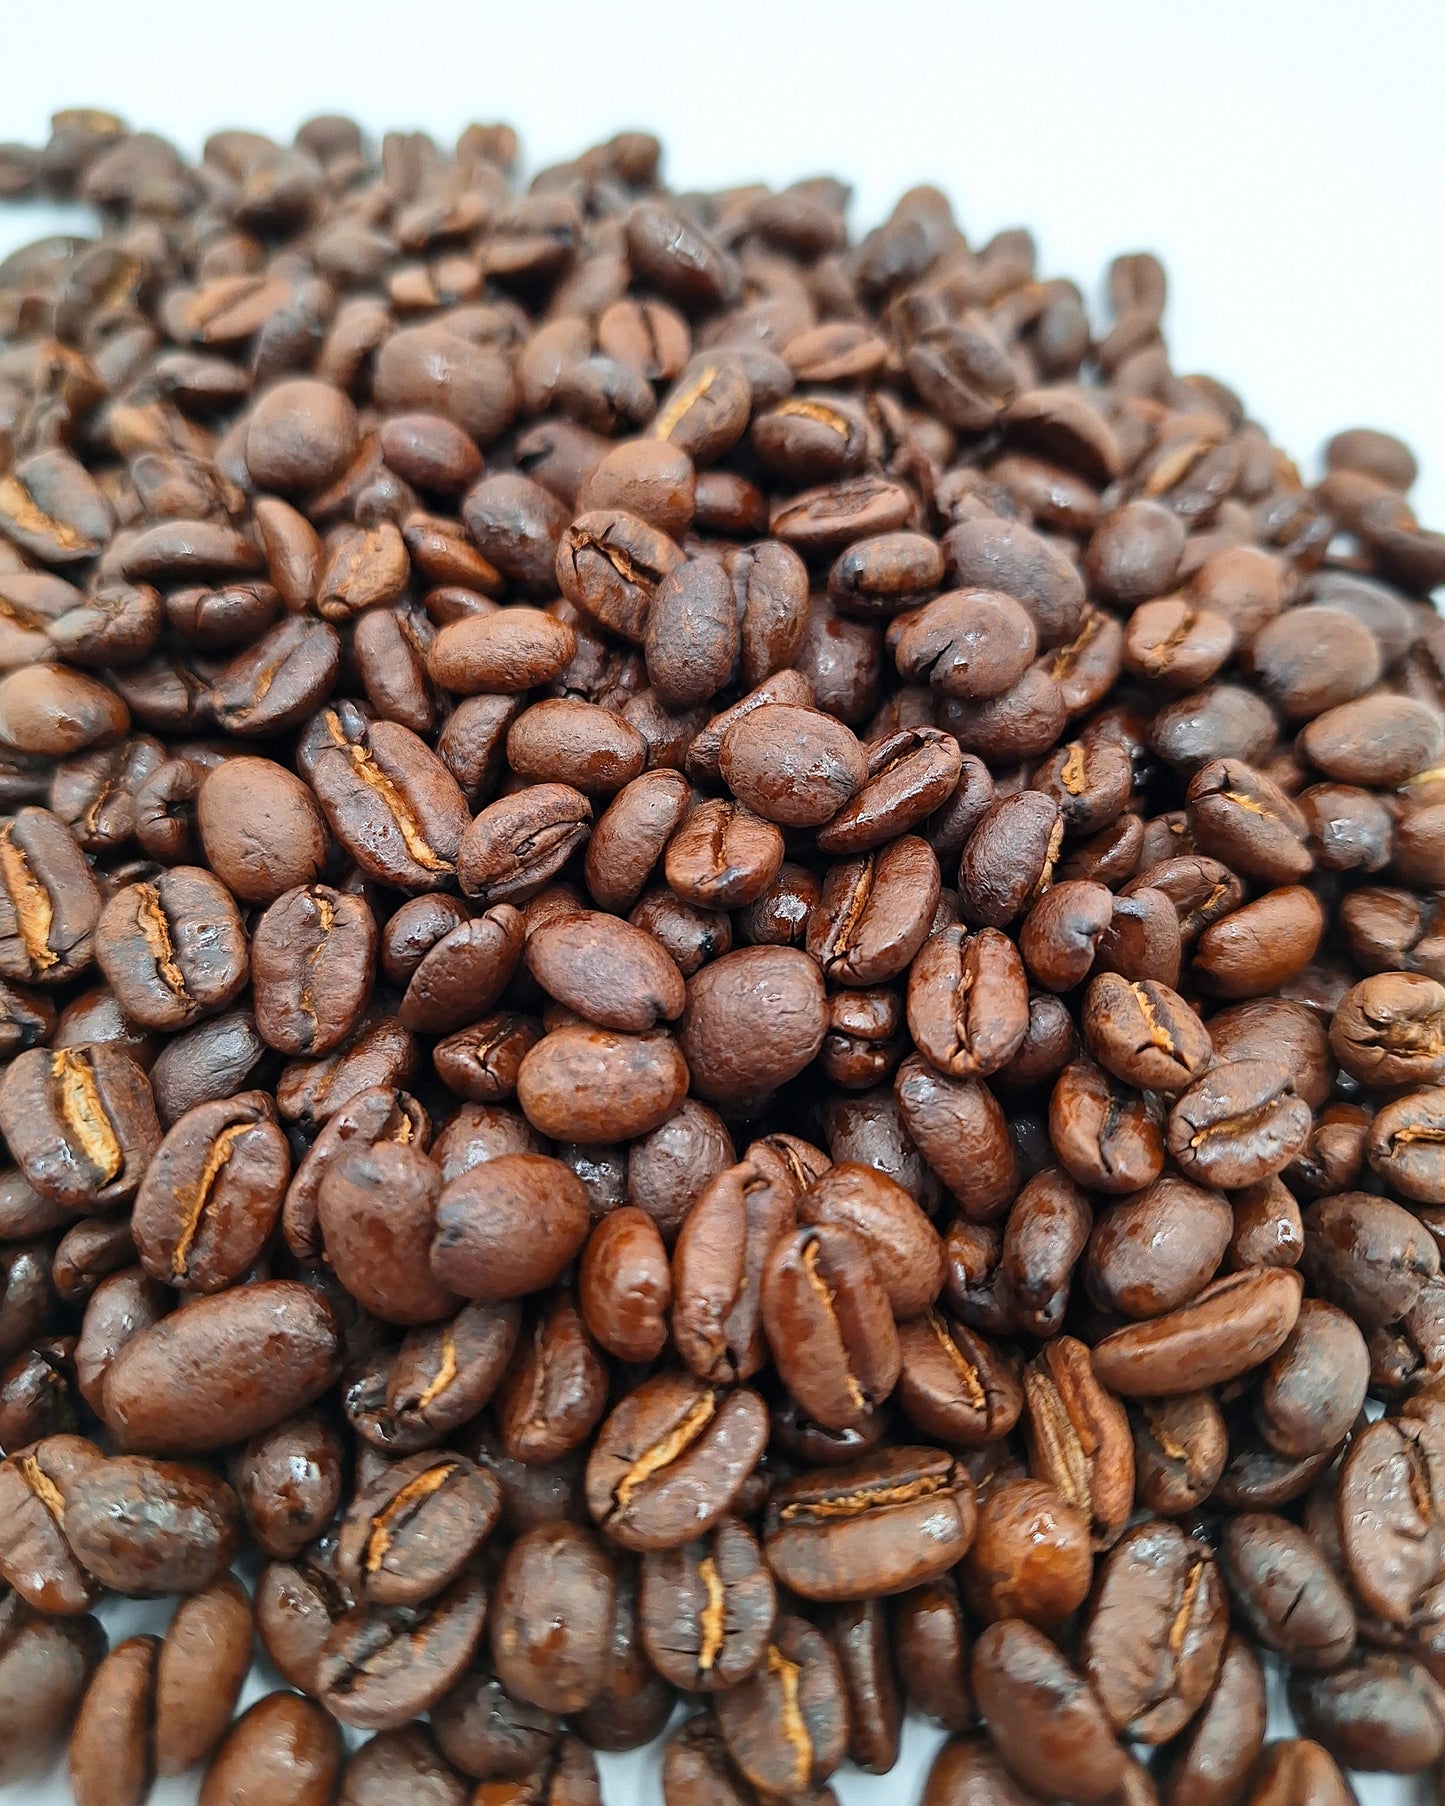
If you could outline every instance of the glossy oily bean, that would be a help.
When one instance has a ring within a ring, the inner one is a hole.
[[[268,1242],[277,1221],[290,1173],[290,1152],[266,1093],[251,1092],[189,1110],[166,1135],[153,1157],[137,1195],[132,1216],[132,1229],[141,1263],[153,1277],[186,1291],[217,1292],[243,1275]]]
[[[69,1488],[66,1503],[66,1537],[77,1558],[97,1580],[117,1591],[140,1595],[200,1591],[222,1574],[240,1545],[241,1514],[233,1489],[203,1468],[126,1455],[94,1465]]]
[[[901,1354],[891,1309],[866,1247],[851,1230],[836,1225],[800,1229],[776,1242],[764,1266],[761,1290],[762,1321],[781,1378],[796,1401],[826,1429],[858,1428],[895,1387],[901,1367]]]
[[[1171,1156],[1190,1179],[1208,1185],[1237,1188],[1253,1184],[1282,1169],[1302,1149],[1310,1129],[1309,1105],[1297,1094],[1289,1068],[1282,1060],[1224,1060],[1186,1091],[1170,1112],[1166,1142]]]
[[[356,1600],[388,1606],[418,1606],[455,1580],[495,1525],[501,1510],[501,1490],[494,1478],[452,1452],[443,1450],[410,1456],[395,1463],[359,1492],[340,1520],[337,1547],[337,1573]]]
[[[1018,1480],[993,1487],[980,1507],[977,1529],[962,1571],[965,1596],[975,1617],[986,1623],[1018,1617],[1045,1628],[1066,1618],[1085,1600],[1093,1570],[1089,1523],[1049,1485],[1033,1480]]]
[[[153,1095],[145,1075],[131,1057],[114,1044],[89,1044],[59,1050],[31,1049],[12,1060],[0,1085],[0,1129],[25,1179],[36,1192],[71,1210],[111,1210],[132,1198],[149,1161],[161,1141]]]
[[[1094,1367],[1103,1383],[1127,1397],[1160,1397],[1221,1384],[1269,1359],[1282,1346],[1298,1318],[1302,1292],[1301,1277],[1289,1268],[1255,1268],[1214,1281],[1178,1309],[1110,1333],[1094,1347]]]
[[[1118,1733],[1151,1746],[1165,1742],[1190,1721],[1213,1687],[1225,1647],[1229,1623],[1224,1587],[1211,1552],[1170,1523],[1158,1519],[1129,1530],[1104,1561],[1082,1641],[1083,1667]]]
[[[583,1183],[559,1161],[538,1154],[506,1154],[470,1169],[442,1189],[436,1211],[436,1230],[431,1250],[431,1268],[439,1281],[466,1296],[494,1302],[544,1288],[555,1281],[585,1243],[590,1223],[590,1209]]]
[[[1234,1225],[1233,1212],[1220,1194],[1166,1175],[1139,1193],[1100,1212],[1090,1238],[1083,1271],[1090,1296],[1103,1308],[1139,1318],[1153,1317],[1187,1302],[1215,1275],[1227,1250]]]
[[[616,1584],[612,1564],[599,1542],[588,1532],[569,1524],[530,1530],[515,1543],[507,1557],[490,1614],[490,1645],[499,1678],[514,1696],[549,1712],[581,1711],[603,1687]],[[554,1613],[566,1627],[559,1639],[553,1628]]]
[[[837,1660],[824,1636],[803,1618],[784,1614],[777,1622],[760,1667],[753,1677],[717,1697],[718,1725],[731,1756],[748,1780],[763,1792],[797,1794],[822,1784],[840,1763],[846,1751],[848,1731],[847,1701]]]
[[[282,1789],[301,1806],[320,1806],[331,1797],[342,1769],[343,1747],[340,1732],[318,1705],[290,1693],[271,1693],[256,1702],[230,1728],[206,1770],[199,1798],[208,1806],[244,1806],[248,1800]]]
[[[1235,1607],[1258,1642],[1283,1654],[1296,1667],[1319,1669],[1335,1668],[1350,1652],[1356,1637],[1356,1616],[1347,1594],[1307,1536],[1287,1519],[1265,1514],[1242,1514],[1228,1522],[1221,1544],[1221,1563]]]
[[[989,1626],[975,1643],[972,1673],[978,1704],[1005,1765],[1024,1786],[1045,1797],[1075,1799],[1087,1805],[1108,1799],[1124,1777],[1124,1752],[1115,1740],[1097,1695],[1041,1632],[1017,1619]]]
[[[689,1019],[685,1016],[679,1030],[682,1046],[664,1031],[630,1035],[582,1025],[560,1027],[544,1037],[524,1057],[517,1076],[517,1098],[530,1123],[540,1132],[560,1140],[602,1143],[642,1136],[660,1127],[681,1103],[688,1086],[689,1067],[684,1058]]]
[[[1016,949],[1000,931],[986,927],[973,934],[958,925],[941,929],[926,942],[913,963],[908,982],[908,1016],[910,1029],[921,1052],[938,1071],[952,1078],[982,1077],[998,1070],[1019,1050],[1028,1029],[1027,981]]]
[[[644,1384],[616,1408],[600,1428],[587,1468],[586,1493],[589,1512],[613,1540],[638,1551],[679,1547],[727,1514],[760,1456],[767,1436],[766,1410],[757,1394],[742,1388],[728,1391],[712,1388],[686,1375],[664,1374]]]
[[[638,1602],[641,1636],[651,1663],[666,1679],[687,1692],[709,1693],[725,1690],[752,1675],[765,1656],[777,1609],[776,1587],[754,1537],[741,1521],[724,1517],[705,1538],[671,1550],[647,1554],[640,1569]]]
[[[1072,1336],[1055,1336],[1023,1370],[1024,1426],[1031,1473],[1047,1482],[1088,1521],[1096,1548],[1107,1548],[1116,1541],[1132,1507],[1135,1473],[1128,1421],[1119,1399],[1106,1389],[1085,1346]]]
[[[900,1448],[846,1466],[810,1473],[775,1490],[769,1505],[764,1550],[773,1573],[789,1590],[811,1599],[833,1601],[900,1592],[936,1578],[959,1560],[973,1540],[977,1515],[972,1484],[960,1465],[939,1451]]]
[[[125,1014],[140,1025],[172,1032],[229,1003],[246,983],[249,965],[248,940],[234,900],[214,876],[201,868],[182,866],[161,873],[155,882],[123,887],[104,908],[96,929],[96,957]]]
[[[1116,1077],[1143,1090],[1177,1091],[1187,1088],[1211,1062],[1214,1051],[1206,1027],[1182,997],[1168,987],[1149,980],[1131,984],[1115,973],[1101,973],[1089,986],[1081,1014],[1084,1040],[1092,1056]]]
[[[791,948],[757,947],[726,954],[705,966],[687,981],[687,1004],[677,1033],[695,1091],[706,1099],[727,1101],[760,1096],[779,1088],[805,1068],[820,1049],[826,1029],[823,982],[816,964],[805,953]],[[746,1025],[769,1022],[770,1034],[766,1044],[745,1032]]]
[[[370,993],[376,961],[377,931],[374,917],[361,899],[321,885],[308,885],[288,892],[274,901],[256,923],[251,952],[253,998],[257,1030],[267,1045],[284,1054],[320,1056],[335,1050],[357,1026]]]

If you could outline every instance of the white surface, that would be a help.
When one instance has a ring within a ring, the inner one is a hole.
[[[1439,319],[1445,280],[1444,6],[1437,0],[1216,0],[1206,8],[1115,0],[955,0],[727,1],[723,4],[486,4],[484,0],[255,0],[212,10],[201,0],[12,0],[0,8],[0,137],[40,142],[52,109],[81,103],[109,107],[195,151],[208,130],[227,123],[287,134],[310,112],[346,110],[372,129],[408,124],[448,136],[472,119],[508,120],[520,129],[529,168],[569,155],[627,125],[648,126],[665,139],[669,180],[683,188],[836,173],[855,184],[854,225],[873,224],[904,188],[925,179],[947,189],[972,240],[1021,222],[1036,231],[1045,273],[1074,275],[1092,297],[1113,252],[1148,247],[1165,256],[1172,282],[1167,328],[1177,367],[1219,375],[1311,476],[1324,438],[1344,425],[1379,425],[1409,440],[1423,467],[1413,500],[1425,525],[1445,528],[1445,379]],[[849,1776],[836,1789],[845,1806],[912,1806],[938,1733],[912,1725],[901,1766],[886,1778]],[[654,1753],[603,1762],[608,1806],[657,1806],[658,1761]],[[54,227],[52,209],[0,209],[0,254]],[[103,1612],[113,1637],[164,1626],[165,1608],[122,1603]],[[0,1789],[0,1806],[64,1806],[69,1793],[60,1779],[41,1787]],[[1360,1789],[1367,1806],[1406,1801],[1406,1784],[1372,1777]],[[193,1800],[193,1784],[165,1784],[152,1797],[161,1806]]]

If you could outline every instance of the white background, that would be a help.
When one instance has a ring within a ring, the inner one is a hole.
[[[666,140],[668,177],[682,188],[837,173],[855,185],[854,225],[873,224],[903,189],[925,179],[946,188],[972,241],[1021,222],[1035,230],[1045,274],[1072,274],[1093,299],[1112,253],[1147,246],[1165,256],[1172,282],[1167,328],[1177,367],[1221,376],[1312,476],[1323,439],[1347,424],[1384,426],[1410,441],[1423,467],[1414,502],[1425,525],[1445,528],[1445,3],[1430,0],[1214,0],[1206,7],[1108,0],[826,1],[728,0],[723,4],[474,4],[467,0],[238,0],[209,8],[203,0],[0,0],[0,137],[41,142],[51,110],[76,103],[108,107],[194,151],[215,126],[246,125],[286,136],[310,112],[346,110],[369,128],[426,127],[445,140],[472,119],[515,123],[530,168],[564,157],[626,125],[649,126]],[[910,1726],[906,1764],[890,1777],[844,1779],[841,1800],[912,1806],[935,1735]],[[605,1765],[608,1806],[652,1806],[660,1799],[655,1758]],[[0,207],[0,254],[57,226],[52,211]],[[0,1806],[61,1806],[69,1795],[58,1780],[50,1788],[0,1790]],[[123,1604],[110,1615],[112,1636],[165,1623],[161,1609]],[[1407,1798],[1403,1784],[1371,1780],[1362,1791],[1373,1806]],[[165,1786],[156,1802],[191,1800],[192,1788]]]

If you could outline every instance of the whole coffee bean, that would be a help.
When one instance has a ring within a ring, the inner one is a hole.
[[[519,902],[538,894],[585,840],[592,820],[592,806],[579,791],[565,784],[546,783],[532,786],[485,807],[463,834],[456,858],[457,877],[465,894],[490,904],[506,901]]]
[[[964,1448],[989,1444],[1014,1426],[1023,1409],[1023,1392],[1017,1372],[1007,1354],[970,1329],[934,1309],[899,1326],[898,1337],[903,1360],[897,1400],[910,1421],[925,1433]]]
[[[1356,1617],[1348,1596],[1305,1533],[1283,1517],[1246,1513],[1229,1520],[1221,1542],[1221,1562],[1234,1604],[1258,1642],[1283,1654],[1296,1668],[1325,1669],[1336,1667],[1350,1653],[1356,1638]]]
[[[1082,1030],[1091,1055],[1116,1077],[1145,1090],[1176,1091],[1188,1088],[1211,1062],[1213,1051],[1208,1031],[1182,997],[1168,987],[1148,980],[1131,984],[1115,973],[1102,973],[1090,983],[1082,1011]]]
[[[400,1796],[419,1806],[465,1806],[469,1793],[463,1782],[441,1756],[431,1732],[419,1724],[376,1734],[348,1759],[338,1800],[341,1806],[383,1806]]]
[[[1355,1421],[1362,1406],[1369,1378],[1369,1359],[1363,1334],[1347,1314],[1322,1300],[1306,1299],[1291,1335],[1266,1368],[1259,1395],[1258,1420],[1262,1434],[1277,1452],[1288,1457],[1306,1457],[1339,1445]]]
[[[670,889],[685,902],[707,908],[728,908],[756,902],[778,874],[786,844],[778,828],[738,803],[712,800],[698,804],[682,821],[665,848],[664,871]]]
[[[1360,1192],[1343,1192],[1314,1202],[1305,1213],[1305,1244],[1300,1266],[1316,1290],[1348,1311],[1367,1330],[1396,1322],[1414,1307],[1423,1289],[1439,1272],[1439,1246],[1411,1213],[1384,1199]]]
[[[202,1591],[224,1571],[240,1545],[240,1508],[232,1489],[205,1469],[131,1456],[121,1456],[93,1465],[68,1488],[64,1535],[76,1557],[97,1580],[117,1591],[140,1595]]]
[[[743,1522],[723,1517],[707,1537],[676,1549],[647,1554],[640,1569],[639,1612],[642,1641],[653,1666],[669,1681],[688,1692],[721,1692],[754,1673],[764,1658],[777,1612],[776,1588],[755,1539]]]
[[[37,1193],[71,1210],[109,1210],[133,1198],[148,1163],[161,1141],[151,1087],[139,1066],[115,1044],[95,1043],[54,1051],[35,1047],[12,1060],[0,1085],[0,1129],[24,1177]]]
[[[903,1124],[927,1161],[969,1216],[983,1221],[996,1215],[1010,1202],[1018,1187],[1018,1166],[1003,1111],[989,1089],[978,1081],[949,1079],[915,1054],[904,1061],[895,1078],[894,1088]]]
[[[92,934],[101,909],[100,893],[79,848],[61,820],[46,809],[24,808],[0,825],[0,977],[44,984],[63,982],[83,972],[92,959]]]
[[[672,1293],[672,1276],[660,1232],[649,1214],[627,1206],[604,1217],[593,1229],[584,1249],[578,1275],[578,1297],[588,1328],[601,1345],[619,1359],[644,1363],[658,1357],[668,1343],[667,1315]]]
[[[166,1135],[153,1157],[136,1197],[131,1224],[141,1263],[154,1278],[188,1291],[217,1292],[241,1277],[265,1247],[276,1224],[290,1174],[290,1152],[267,1093],[249,1092],[189,1110]]]
[[[901,1367],[901,1352],[891,1309],[865,1244],[847,1227],[824,1225],[799,1230],[776,1241],[764,1267],[761,1290],[762,1321],[780,1376],[790,1393],[809,1415],[826,1428],[842,1430],[861,1426],[895,1387]]]
[[[672,1336],[678,1351],[689,1368],[701,1378],[721,1382],[748,1378],[765,1364],[768,1355],[761,1322],[759,1293],[763,1266],[776,1241],[794,1226],[796,1187],[787,1173],[759,1157],[725,1169],[707,1183],[686,1215],[677,1238],[672,1271]]]
[[[545,1765],[558,1739],[560,1727],[556,1716],[507,1693],[498,1680],[479,1668],[471,1670],[433,1706],[430,1716],[433,1732],[446,1759],[467,1775],[480,1779],[526,1777]]]
[[[652,1216],[666,1244],[673,1243],[707,1184],[734,1159],[732,1139],[718,1114],[695,1099],[686,1097],[662,1125],[634,1141],[626,1152],[626,1186],[628,1202]]]
[[[308,1410],[250,1439],[231,1466],[231,1479],[242,1505],[250,1534],[267,1555],[282,1561],[296,1555],[320,1534],[333,1517],[342,1493],[344,1450],[339,1432],[322,1413]]]
[[[1432,1765],[1445,1745],[1445,1694],[1425,1666],[1404,1656],[1371,1653],[1330,1675],[1301,1675],[1292,1681],[1289,1701],[1301,1728],[1317,1738],[1338,1762],[1352,1769],[1412,1773]]]
[[[250,1664],[253,1632],[250,1602],[241,1584],[227,1574],[205,1589],[181,1601],[163,1639],[156,1664],[153,1732],[156,1772],[160,1775],[180,1774],[206,1759],[227,1729]]]
[[[582,1711],[604,1684],[616,1586],[613,1564],[594,1535],[573,1525],[555,1525],[527,1532],[511,1547],[504,1565],[490,1616],[490,1644],[499,1679],[514,1696],[552,1713]]]
[[[849,1228],[866,1247],[896,1318],[903,1321],[931,1307],[943,1285],[944,1264],[941,1240],[914,1199],[903,1188],[871,1167],[847,1162],[835,1164],[796,1199],[798,1223]]]
[[[432,1267],[429,1254],[437,1228],[441,1173],[428,1156],[414,1146],[381,1140],[343,1152],[325,1171],[317,1196],[318,1223],[328,1260],[351,1295],[383,1320],[408,1324],[431,1321],[451,1315],[459,1306],[459,1299]]]
[[[1429,1083],[1445,1074],[1445,987],[1418,973],[1382,971],[1360,982],[1345,996],[1330,1027],[1330,1046],[1345,1072],[1374,1087]]]
[[[517,1082],[518,1101],[535,1129],[556,1139],[600,1144],[645,1135],[663,1124],[682,1101],[687,1088],[688,1068],[678,1043],[663,1031],[631,1036],[584,1025],[567,1025],[544,1036],[522,1061]],[[686,1036],[689,1021],[685,1016],[679,1035]]]
[[[72,1488],[90,1467],[100,1465],[106,1459],[97,1445],[77,1435],[59,1434],[14,1451],[0,1466],[0,1502],[4,1507],[4,1531],[0,1535],[0,1574],[19,1596],[40,1612],[70,1615],[85,1612],[98,1596],[99,1589],[72,1549],[64,1533],[65,1510]]]
[[[1288,1065],[1275,1059],[1236,1059],[1222,1061],[1187,1090],[1170,1112],[1167,1140],[1170,1154],[1187,1177],[1205,1184],[1235,1189],[1253,1184],[1282,1169],[1302,1149],[1310,1129],[1309,1105],[1298,1095]]]
[[[1066,1618],[1086,1598],[1093,1571],[1089,1521],[1050,1486],[1034,1480],[1019,1480],[994,1487],[980,1507],[976,1532],[963,1567],[964,1593],[975,1616],[987,1622],[1020,1617],[1045,1628]]]
[[[496,1523],[501,1507],[501,1488],[490,1474],[477,1470],[466,1458],[447,1451],[426,1452],[401,1459],[359,1491],[342,1516],[338,1534],[337,1567],[339,1578],[357,1600],[385,1606],[418,1606],[435,1595],[459,1575]]]
[[[466,1305],[451,1321],[411,1331],[398,1348],[359,1368],[343,1391],[342,1403],[348,1417],[365,1441],[384,1452],[400,1455],[439,1444],[478,1412],[492,1396],[512,1354],[519,1333],[520,1311],[516,1305],[473,1304]]]
[[[1088,1682],[1073,1670],[1058,1649],[1039,1630],[1019,1620],[1005,1620],[985,1628],[974,1647],[972,1675],[978,1705],[1005,1765],[1024,1786],[1046,1798],[1070,1797],[1087,1805],[1109,1799],[1124,1777],[1124,1752],[1114,1737],[1100,1701]]]
[[[1084,1265],[1084,1276],[1090,1295],[1101,1308],[1134,1317],[1152,1317],[1186,1303],[1215,1275],[1229,1245],[1235,1219],[1223,1197],[1166,1174],[1143,1191],[1101,1211],[1091,1235]]]
[[[928,936],[939,896],[938,862],[927,842],[916,836],[903,836],[879,852],[829,868],[819,901],[809,917],[806,947],[832,982],[868,985],[884,982],[905,970]]]
[[[1006,1065],[1022,1044],[1028,1028],[1027,980],[1014,945],[998,929],[984,928],[973,934],[960,926],[949,926],[931,936],[913,962],[908,983],[908,1022],[918,1049],[937,1070],[953,1078],[983,1077]]]
[[[831,1602],[903,1591],[937,1577],[958,1560],[972,1541],[977,1517],[972,1484],[961,1466],[939,1451],[893,1448],[845,1467],[816,1471],[775,1489],[769,1506],[765,1547],[770,1568],[785,1586],[804,1597]]]
[[[305,1286],[293,1281],[267,1281],[196,1299],[132,1336],[111,1361],[104,1382],[103,1413],[107,1426],[123,1449],[141,1448],[160,1455],[201,1451],[244,1440],[318,1398],[337,1377],[337,1334],[330,1310]]]
[[[173,1031],[230,1003],[247,981],[249,964],[247,936],[232,896],[209,871],[184,865],[162,872],[153,883],[129,884],[117,892],[103,910],[96,928],[96,957],[126,1016],[143,1026]]]
[[[485,1587],[478,1576],[467,1572],[420,1608],[357,1607],[344,1613],[327,1631],[313,1671],[316,1694],[333,1718],[361,1729],[394,1729],[422,1712],[452,1686],[473,1655],[482,1634],[486,1603]]]
[[[1255,1268],[1215,1280],[1178,1309],[1110,1333],[1093,1348],[1093,1365],[1102,1383],[1129,1398],[1161,1397],[1223,1384],[1270,1358],[1284,1343],[1299,1316],[1303,1286],[1299,1275],[1288,1268]]]
[[[72,1791],[78,1806],[102,1806],[102,1802],[115,1802],[117,1806],[140,1806],[149,1795],[155,1772],[151,1740],[158,1638],[138,1635],[118,1644],[97,1667],[84,1697],[69,1742],[69,1766]]]
[[[1301,732],[1299,745],[1306,757],[1328,777],[1343,782],[1388,789],[1436,762],[1445,743],[1445,731],[1433,709],[1408,697],[1378,693],[1319,712]]]
[[[640,1034],[680,1015],[686,999],[682,974],[655,938],[617,918],[598,913],[575,916],[540,928],[526,940],[527,969],[549,995],[603,1027]]]
[[[1351,1444],[1340,1476],[1339,1519],[1341,1550],[1349,1578],[1365,1608],[1393,1624],[1407,1623],[1439,1576],[1445,1557],[1445,1537],[1442,1533],[1445,1496],[1437,1480],[1441,1439],[1438,1425],[1431,1418],[1385,1418],[1364,1428]]]
[[[727,1749],[747,1779],[763,1793],[799,1794],[822,1784],[844,1758],[849,1731],[847,1699],[839,1666],[826,1638],[803,1618],[783,1614],[775,1626],[761,1666],[751,1678],[717,1696],[717,1722]]]
[[[767,1436],[767,1412],[758,1394],[744,1388],[722,1391],[684,1375],[663,1374],[643,1384],[620,1403],[600,1428],[587,1466],[586,1495],[589,1512],[615,1542],[641,1552],[680,1546],[727,1514],[762,1453]]]
[[[1158,1177],[1164,1164],[1164,1139],[1156,1111],[1147,1097],[1127,1089],[1092,1061],[1077,1060],[1065,1068],[1054,1087],[1049,1104],[1049,1135],[1060,1162],[1081,1186],[1113,1194],[1143,1189]]]
[[[982,925],[1001,928],[1037,900],[1050,884],[1064,831],[1056,802],[1036,791],[1026,791],[999,799],[987,808],[965,844],[959,878],[960,897],[965,917]]]
[[[267,1796],[296,1802],[296,1806],[322,1806],[332,1798],[342,1768],[343,1746],[339,1729],[317,1704],[289,1692],[267,1693],[234,1722],[212,1758],[201,1785],[200,1800],[207,1806],[245,1806],[249,1800]]]
[[[1096,1548],[1107,1548],[1116,1541],[1129,1513],[1134,1487],[1134,1463],[1126,1414],[1118,1399],[1103,1387],[1084,1345],[1071,1336],[1054,1337],[1024,1370],[1025,1431],[1031,1471],[1056,1489],[1070,1506],[1088,1518]]]
[[[1187,1393],[1172,1397],[1140,1400],[1131,1413],[1138,1498],[1150,1509],[1170,1516],[1181,1515],[1197,1507],[1213,1491],[1228,1458],[1228,1439],[1224,1418],[1210,1393]]]
[[[5,1784],[37,1778],[52,1766],[64,1743],[89,1682],[106,1650],[106,1635],[96,1619],[87,1616],[59,1619],[31,1613],[13,1593],[0,1610],[0,1732],[0,1778]]]
[[[766,1095],[797,1075],[817,1055],[826,1031],[823,981],[815,963],[804,953],[792,948],[757,947],[743,949],[714,960],[688,980],[686,1008],[679,1029],[679,1044],[696,1091],[706,1099],[734,1101]],[[765,1043],[745,1032],[745,1024],[768,1022],[771,1030]]]
[[[1171,1523],[1157,1519],[1129,1530],[1104,1561],[1082,1641],[1083,1664],[1108,1717],[1121,1735],[1153,1746],[1165,1742],[1187,1724],[1207,1698],[1215,1682],[1227,1639],[1228,1615],[1223,1585],[1210,1550]]]
[[[584,1245],[590,1225],[590,1208],[583,1183],[559,1161],[535,1154],[507,1154],[471,1169],[443,1188],[436,1212],[436,1232],[430,1257],[435,1278],[462,1294],[493,1302],[539,1290],[553,1283]]]

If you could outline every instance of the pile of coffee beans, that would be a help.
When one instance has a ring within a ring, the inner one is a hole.
[[[1411,452],[1379,431],[1342,432],[1310,486],[1222,382],[1170,368],[1159,262],[1121,256],[1101,325],[1020,230],[972,246],[932,188],[850,243],[840,182],[670,194],[654,137],[631,131],[518,187],[511,129],[470,126],[453,147],[316,118],[288,145],[228,130],[191,165],[162,139],[85,110],[58,116],[44,148],[0,146],[0,192],[89,202],[99,236],[45,240],[0,263],[0,801],[0,1781],[68,1759],[78,1806],[141,1806],[155,1778],[205,1764],[202,1806],[597,1806],[595,1752],[666,1740],[667,1806],[822,1805],[844,1763],[888,1772],[908,1706],[947,1727],[925,1806],[1341,1806],[1354,1769],[1445,1776],[1445,630],[1430,604],[1445,545],[1410,512]],[[107,1644],[93,1608],[107,1596],[182,1596],[166,1633]],[[1278,1660],[1301,1735],[1266,1744],[1265,1674]],[[236,1718],[255,1638],[284,1686]]]

